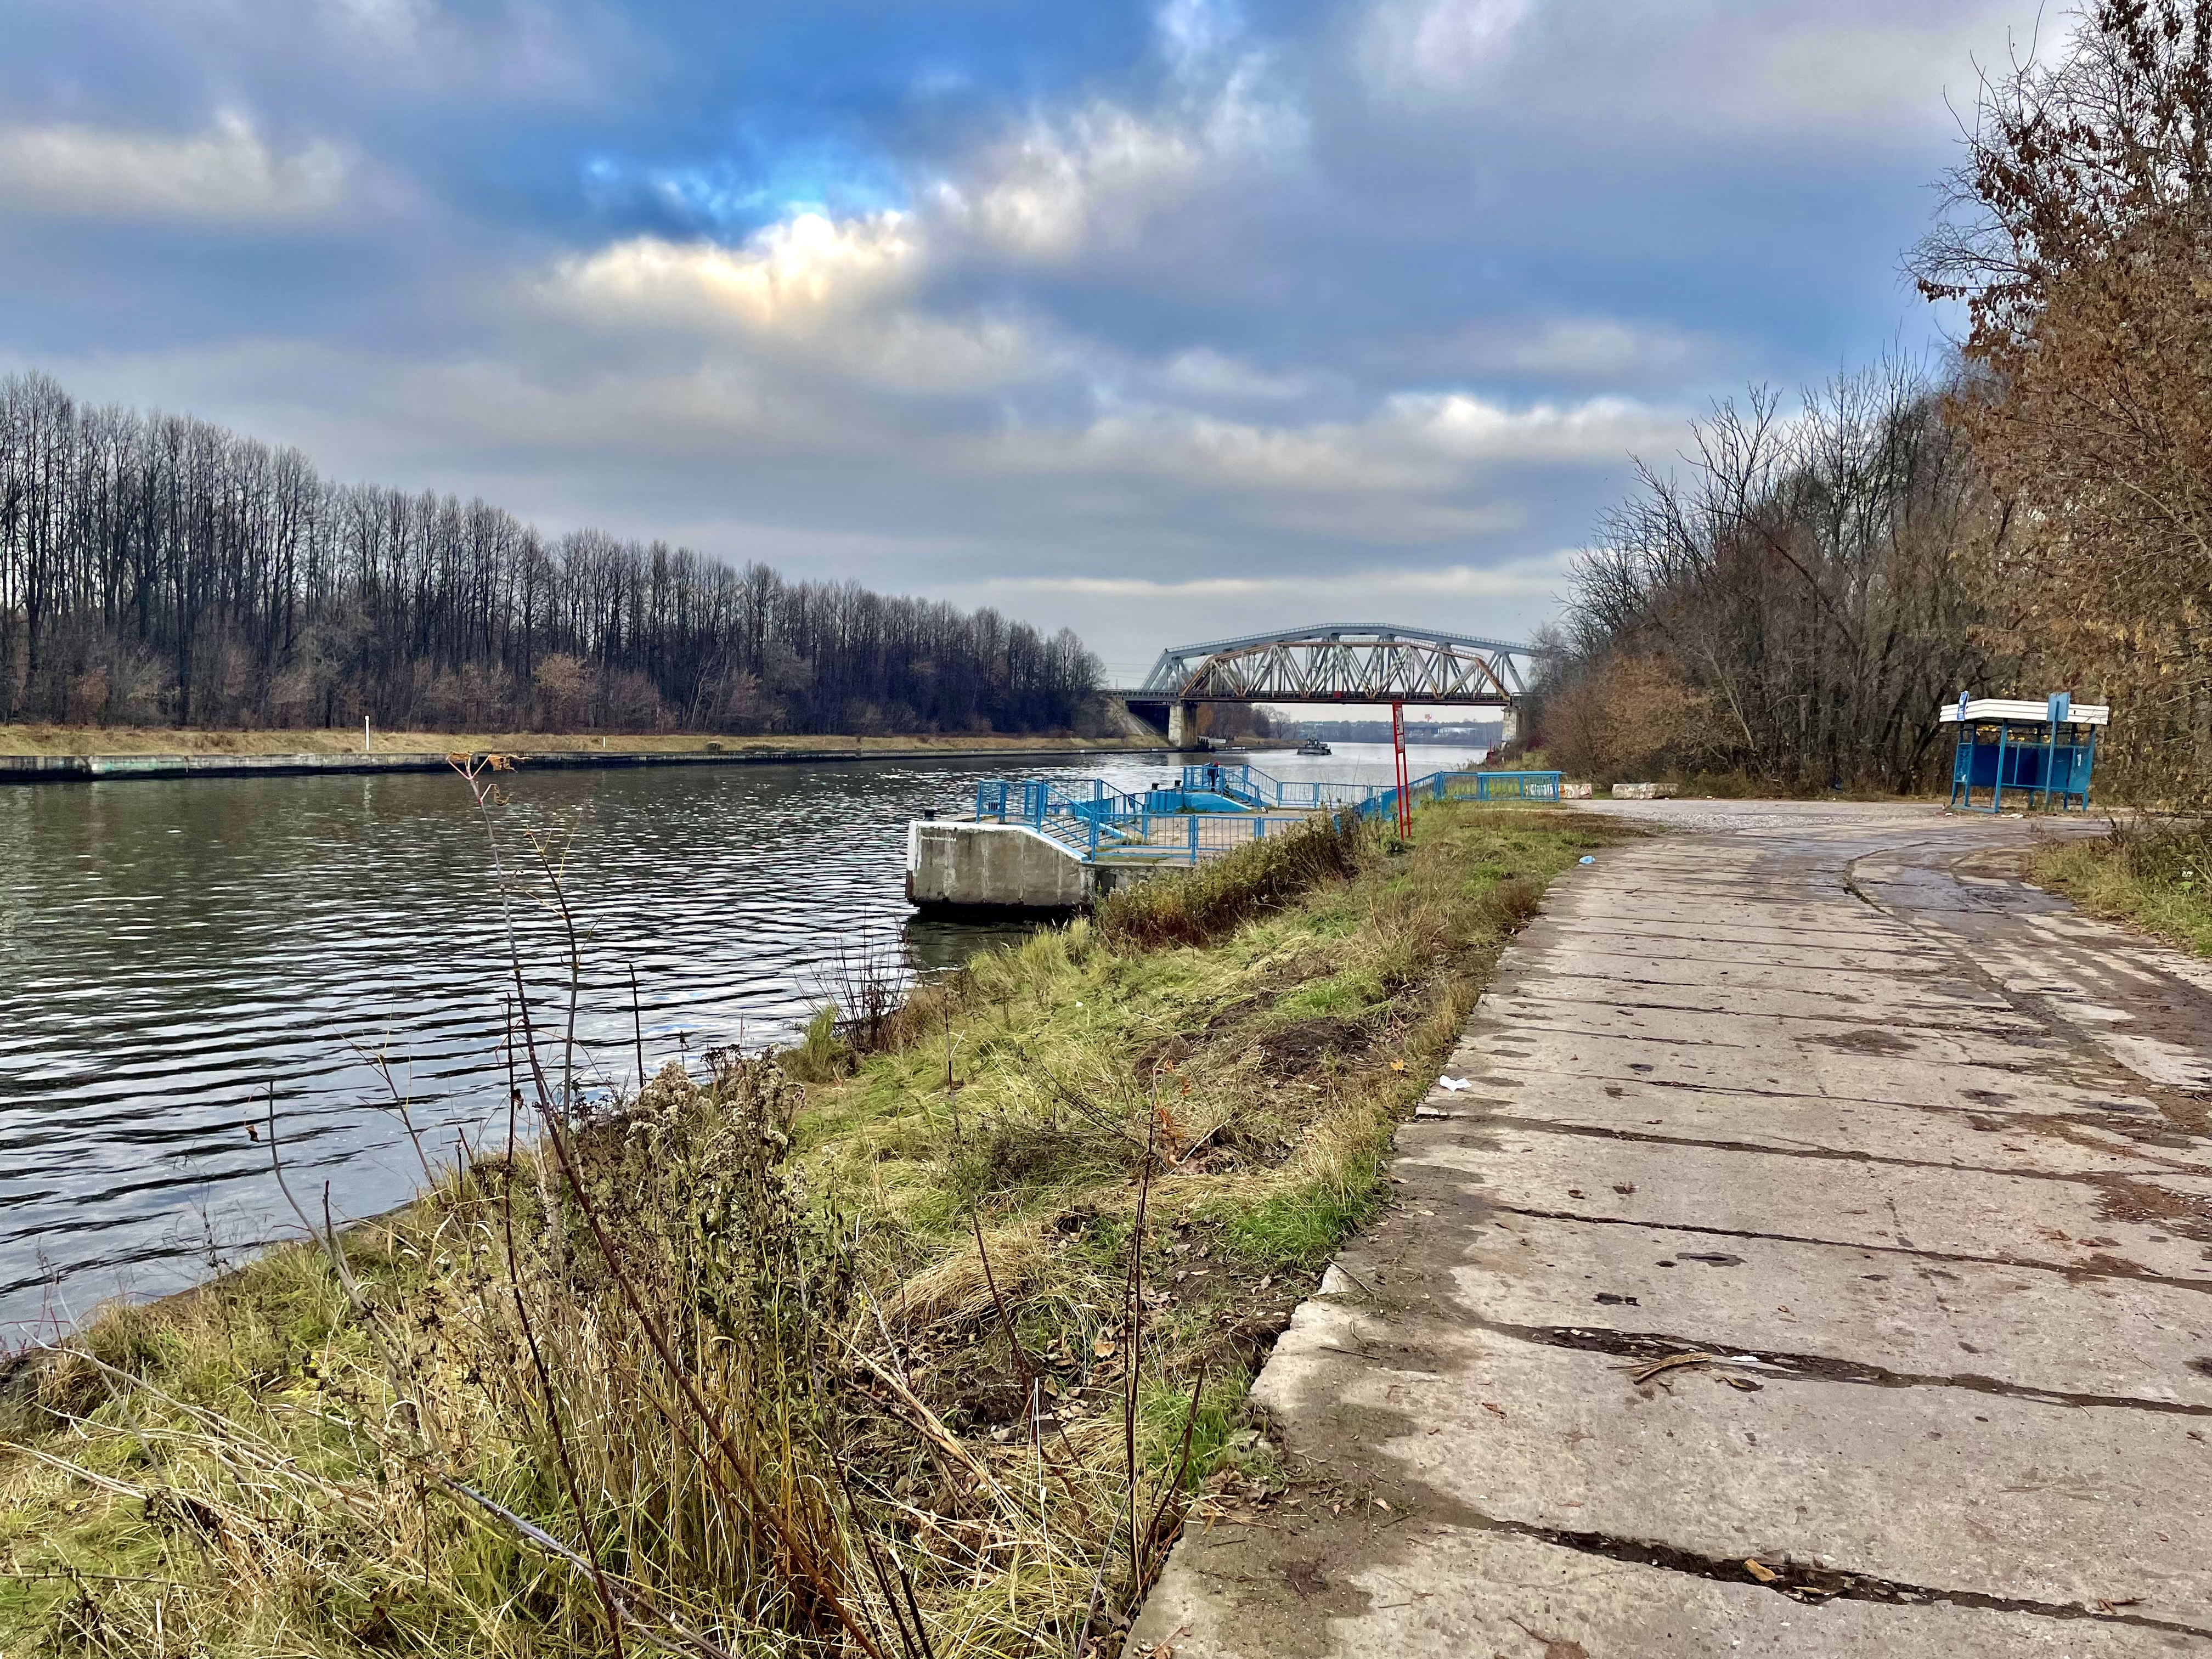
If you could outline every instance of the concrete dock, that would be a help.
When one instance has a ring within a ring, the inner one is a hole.
[[[1391,1211],[1353,1241],[1282,1338],[1256,1386],[1291,1479],[1273,1501],[1229,1498],[1192,1518],[1126,1650],[1186,1659],[1389,1655],[1390,1659],[2118,1659],[2212,1651],[2212,965],[2085,918],[2014,876],[2027,826],[1904,807],[1675,802],[1630,808],[1674,833],[1617,848],[1562,880],[1504,961],[1441,1081],[1398,1139]]]

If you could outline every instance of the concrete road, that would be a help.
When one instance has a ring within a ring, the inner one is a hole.
[[[1257,1385],[1294,1481],[1273,1503],[1231,1502],[1186,1532],[1132,1635],[1129,1651],[1208,1659],[1388,1655],[1390,1659],[2118,1659],[2212,1650],[2212,966],[2083,917],[2014,878],[2028,827],[1911,808],[1682,803],[1635,807],[1672,833],[1609,852],[1562,881],[1506,959],[1438,1087],[1399,1136],[1393,1210],[1350,1246],[1279,1343]]]

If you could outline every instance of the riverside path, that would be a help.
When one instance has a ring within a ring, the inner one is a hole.
[[[1439,1084],[1397,1139],[1390,1211],[1350,1244],[1282,1338],[1257,1384],[1292,1482],[1280,1498],[1192,1517],[1126,1650],[1193,1659],[1387,1655],[1391,1659],[2118,1659],[2212,1651],[2212,966],[2084,917],[2015,878],[2024,825],[1896,806],[1666,802],[1635,809],[1671,833],[1613,849],[1561,881],[1507,956]]]

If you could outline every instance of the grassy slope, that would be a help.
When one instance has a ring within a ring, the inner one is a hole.
[[[1276,842],[979,961],[908,1003],[878,1053],[854,1058],[821,1033],[797,1066],[816,1072],[787,1167],[810,1206],[845,1218],[861,1306],[854,1341],[906,1380],[917,1407],[870,1415],[884,1388],[846,1382],[849,1462],[899,1545],[942,1656],[1024,1652],[1039,1630],[1065,1650],[1102,1557],[1107,1609],[1134,1600],[1132,1564],[1105,1548],[1124,1502],[1125,1279],[1139,1200],[1146,1293],[1133,1415],[1146,1506],[1177,1471],[1192,1485],[1271,1480],[1267,1447],[1237,1415],[1252,1371],[1341,1237],[1377,1201],[1379,1159],[1445,1058],[1502,945],[1552,877],[1622,828],[1540,808],[1425,807],[1412,851],[1351,846],[1349,878],[1285,869]],[[374,1420],[392,1385],[322,1255],[289,1248],[201,1292],[95,1321],[76,1358],[12,1390],[9,1436],[85,1474],[18,1452],[0,1462],[0,1540],[15,1575],[0,1586],[0,1651],[65,1630],[83,1652],[146,1652],[157,1601],[178,1652],[197,1638],[211,1655],[446,1652],[562,1655],[606,1650],[582,1577],[432,1512],[332,1418]],[[457,1243],[490,1212],[453,1182],[396,1222],[355,1239],[351,1269],[397,1307],[464,1305],[471,1273]],[[445,1452],[448,1463],[568,1536],[558,1489],[526,1432],[502,1440],[483,1413]],[[980,1472],[1042,1493],[1030,1511],[991,1504],[908,1430],[925,1410]],[[1056,1489],[1025,1443],[1028,1400],[1044,1406]],[[295,1460],[314,1477],[240,1474],[256,1446]],[[458,1376],[489,1359],[451,1350],[430,1367]],[[197,1522],[181,1492],[228,1508]]]
[[[1083,751],[1141,747],[1124,740],[993,733],[857,737],[835,734],[738,736],[714,733],[469,732],[379,730],[373,735],[375,753],[438,755],[450,751],[527,753],[606,749],[625,752],[701,753],[714,744],[731,753],[845,750],[892,755],[906,753],[953,754],[1062,750]],[[359,728],[220,730],[0,724],[0,755],[351,754],[362,751]]]
[[[2065,895],[2092,914],[2130,923],[2202,956],[2212,957],[2212,829],[2185,827],[2124,828],[2098,840],[2069,841],[2046,848],[2032,862],[2031,873],[2036,883]]]

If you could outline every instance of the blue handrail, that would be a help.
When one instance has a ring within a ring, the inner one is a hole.
[[[1353,806],[1364,812],[1395,805],[1395,786],[1276,779],[1250,766],[1200,763],[1182,768],[1182,787],[1188,793],[1206,793],[1245,800],[1260,808]],[[1409,797],[1418,799],[1468,799],[1481,800],[1511,799],[1559,799],[1562,773],[1440,770],[1408,783]]]
[[[1276,779],[1254,768],[1208,763],[1183,768],[1181,789],[1147,791],[1142,797],[1115,789],[1101,780],[981,780],[975,786],[975,817],[1029,827],[1093,860],[1104,854],[1197,863],[1203,853],[1225,851],[1233,842],[1280,833],[1320,809],[1350,809],[1369,817],[1396,813],[1397,790],[1390,786]],[[1441,770],[1408,783],[1409,800],[1559,800],[1563,773],[1554,771],[1502,772]]]

